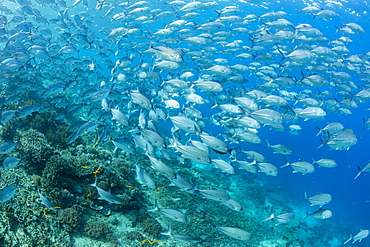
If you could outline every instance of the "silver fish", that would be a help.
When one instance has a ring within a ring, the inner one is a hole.
[[[189,133],[194,134],[199,133],[201,129],[199,125],[197,123],[190,119],[183,116],[172,116],[174,117],[169,117],[176,128],[181,129]]]
[[[108,202],[112,204],[123,204],[123,202],[124,202],[122,198],[117,196],[113,194],[109,191],[106,191],[97,186],[97,178],[96,176],[95,181],[93,184],[90,185],[96,188],[100,197],[98,199],[107,201]]]
[[[310,207],[311,206],[317,205],[321,207],[324,205],[329,203],[332,199],[331,195],[329,194],[321,194],[321,193],[317,195],[311,197],[307,197],[307,195],[305,192],[305,199],[309,200],[311,203]]]
[[[228,147],[226,143],[216,137],[210,135],[203,133],[205,134],[199,134],[199,135],[204,143],[215,151],[219,153],[224,154],[228,153]]]
[[[243,210],[242,205],[238,202],[232,199],[231,199],[227,201],[224,201],[221,203],[233,210],[237,211],[241,211]]]
[[[123,126],[129,126],[129,121],[127,117],[118,109],[110,109],[110,110],[112,114],[112,118],[116,120],[117,120],[118,123]]]
[[[240,168],[244,169],[245,170],[252,173],[256,173],[258,172],[258,168],[256,166],[257,163],[256,160],[253,160],[253,162],[241,161],[237,161],[240,166]]]
[[[136,91],[132,91],[130,94],[131,98],[134,103],[139,105],[141,107],[145,109],[149,109],[149,110],[153,108],[151,101],[145,96],[142,94],[138,90]]]
[[[220,190],[205,190],[197,189],[196,191],[200,192],[205,198],[213,200],[222,202],[230,200],[230,196],[225,192]]]
[[[37,193],[38,193],[41,200],[41,203],[45,206],[50,209],[56,209],[58,206],[55,204],[51,202],[46,198],[48,197],[43,196],[40,191],[39,187],[37,185]]]
[[[213,159],[211,160],[213,164],[224,172],[231,174],[234,174],[234,169],[232,165],[231,166],[230,162],[227,162],[221,159]]]
[[[164,216],[179,222],[187,222],[185,214],[182,213],[177,210],[173,209],[167,209],[159,208],[158,203],[159,202],[155,201],[155,208],[153,209],[148,210],[149,212],[156,211],[160,211]]]
[[[259,172],[262,172],[266,174],[267,175],[273,176],[277,176],[279,173],[277,168],[273,165],[270,163],[264,162],[262,163],[257,163],[259,170]]]
[[[285,165],[281,166],[281,168],[291,165],[294,170],[293,173],[295,173],[299,172],[303,174],[309,173],[313,173],[314,171],[314,167],[311,163],[304,161],[300,161],[292,163],[290,163],[286,156],[286,161],[287,161]]]
[[[143,186],[147,186],[152,189],[157,189],[155,182],[148,174],[145,170],[146,169],[142,168],[137,164],[135,164],[136,177],[139,183],[143,185]]]
[[[258,110],[251,113],[251,116],[257,120],[258,121],[264,124],[271,124],[282,123],[282,117],[280,113],[276,111],[269,109],[260,109],[262,110]]]
[[[192,193],[194,193],[194,185],[189,182],[183,178],[178,174],[176,174],[176,176],[172,178],[170,176],[171,185],[174,185],[180,188],[181,190],[186,191]]]
[[[164,139],[156,132],[151,130],[145,129],[139,129],[143,137],[153,145],[159,148],[165,148],[166,146]]]
[[[165,164],[161,161],[155,158],[148,154],[147,155],[152,165],[152,168],[166,176],[166,177],[171,178],[175,178],[176,175],[174,170],[172,168]]]
[[[328,219],[332,217],[332,212],[329,210],[320,208],[316,211],[310,214],[307,214],[310,216],[316,219]]]
[[[360,232],[356,234],[356,235],[352,237],[352,235],[350,235],[350,238],[342,244],[344,245],[351,241],[352,240],[354,241],[351,243],[354,243],[358,241],[359,242],[360,242],[369,235],[369,230],[367,229],[363,230],[360,230]]]
[[[210,156],[205,152],[198,148],[192,146],[188,146],[177,144],[175,144],[175,149],[179,152],[181,153],[184,158],[187,158],[200,163],[203,164],[210,164],[211,162]]]
[[[224,233],[224,234],[236,239],[240,240],[245,241],[250,239],[251,235],[250,233],[246,231],[236,227],[231,227],[215,226],[220,232]]]
[[[170,225],[168,228],[168,231],[164,233],[160,233],[163,235],[170,236],[174,237],[177,241],[182,242],[197,243],[201,241],[201,238],[196,236],[184,235],[172,234]]]
[[[124,153],[129,154],[133,154],[135,150],[135,149],[132,143],[131,143],[125,138],[121,137],[117,137],[112,139],[112,143],[114,144],[115,148],[114,153],[116,153],[120,148]]]
[[[267,147],[272,148],[274,151],[274,153],[282,154],[287,155],[289,155],[293,153],[293,150],[289,147],[281,144],[271,145],[269,144],[268,140],[266,140],[267,144]]]
[[[266,221],[273,219],[276,219],[277,223],[278,222],[275,226],[282,224],[285,224],[290,222],[294,220],[295,216],[294,213],[286,213],[278,215],[275,215],[273,212],[270,216],[263,220]]]
[[[336,164],[335,160],[326,158],[322,158],[322,159],[315,161],[313,159],[313,164],[317,164],[321,167],[332,168],[337,166],[337,162]]]

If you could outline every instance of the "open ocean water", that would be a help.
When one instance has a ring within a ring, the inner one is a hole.
[[[369,234],[370,220],[369,164],[370,124],[370,7],[368,1],[268,1],[250,0],[228,1],[200,1],[30,0],[6,1],[0,2],[0,158],[2,162],[0,188],[0,246],[184,246],[227,247],[232,246],[275,247],[370,246]],[[332,167],[317,164],[323,158],[336,164]]]

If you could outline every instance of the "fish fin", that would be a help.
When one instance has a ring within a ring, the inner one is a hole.
[[[165,235],[170,236],[172,235],[171,231],[171,227],[169,224],[167,232],[163,233],[161,233],[161,235]]]
[[[343,245],[347,244],[348,242],[352,240],[352,235],[350,233],[350,238],[343,243]]]
[[[322,138],[320,138],[322,143],[323,144],[321,144],[316,148],[318,149],[326,145],[328,141],[326,141]],[[328,140],[329,140],[329,139],[328,138]]]
[[[268,140],[266,138],[267,146],[264,148],[268,148],[272,146],[270,145]]]
[[[158,204],[157,199],[155,202],[155,208],[147,210],[150,212],[155,211],[159,211],[160,210]]]
[[[307,213],[306,211],[306,215],[303,219],[303,221],[307,219],[309,215],[308,211]]]
[[[92,185],[91,183],[91,186],[96,187],[97,187],[97,177],[95,177],[95,181]]]
[[[316,135],[316,137],[320,135],[322,133],[323,129],[317,126],[316,127],[319,131]]]
[[[275,216],[273,212],[270,216],[263,220],[263,221],[267,221],[272,219],[276,217]]]
[[[286,161],[287,162],[283,165],[279,167],[282,168],[289,166],[290,164],[288,159],[287,156],[285,156]]]
[[[360,166],[358,166],[358,170],[359,170],[358,174],[354,177],[354,180],[358,178],[362,172],[362,168],[361,170]]]
[[[215,100],[214,106],[213,104],[210,109],[211,109],[215,108],[219,106]]]

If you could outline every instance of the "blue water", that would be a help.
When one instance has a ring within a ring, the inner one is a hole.
[[[237,165],[233,163],[237,175],[224,175],[218,170],[195,165],[185,165],[186,174],[194,184],[208,176],[212,177],[214,181],[202,186],[209,188],[228,188],[226,184],[234,182],[240,186],[240,191],[246,190],[247,185],[243,184],[242,177],[246,177],[268,191],[263,196],[268,198],[266,205],[254,206],[261,211],[255,212],[254,221],[266,227],[274,224],[263,223],[263,214],[273,208],[281,212],[288,209],[294,212],[300,222],[307,214],[316,211],[318,207],[310,207],[308,201],[304,199],[304,194],[311,196],[321,193],[329,193],[333,200],[322,208],[333,211],[333,217],[324,221],[309,219],[307,224],[312,224],[316,230],[330,231],[339,242],[344,242],[350,234],[354,235],[361,229],[369,229],[370,211],[369,173],[364,172],[354,181],[359,167],[363,168],[369,161],[370,130],[363,123],[363,119],[367,120],[370,116],[368,101],[362,102],[354,98],[358,105],[357,109],[350,109],[352,114],[348,115],[327,111],[324,119],[304,121],[301,117],[294,122],[284,122],[285,131],[277,131],[265,126],[258,130],[258,135],[262,141],[261,145],[244,142],[236,143],[227,143],[229,148],[237,150],[253,150],[264,155],[268,161],[279,169],[279,176],[271,177],[264,174],[250,174],[243,170],[237,170]],[[117,21],[112,22],[108,19],[120,12],[116,10],[105,18],[99,18],[104,14],[94,9],[97,1],[88,1],[88,8],[81,3],[67,10],[61,7],[59,14],[69,16],[80,15],[92,22],[85,33],[99,38],[101,47],[112,49],[113,53],[106,53],[106,59],[96,56],[97,50],[84,49],[82,44],[73,44],[79,49],[79,57],[73,56],[77,60],[82,60],[83,56],[91,56],[98,67],[95,71],[81,72],[86,80],[64,95],[68,104],[81,103],[77,95],[83,92],[89,83],[99,90],[102,86],[101,81],[105,82],[106,87],[111,86],[112,68],[103,66],[104,60],[109,60],[114,64],[119,58],[127,59],[132,54],[130,69],[126,70],[129,80],[114,87],[119,91],[117,95],[126,95],[129,90],[152,88],[160,89],[161,82],[182,73],[182,68],[174,72],[156,71],[161,75],[161,80],[137,82],[132,70],[143,62],[148,63],[152,66],[156,62],[154,56],[141,54],[149,45],[149,40],[155,47],[161,42],[156,43],[159,38],[127,39],[127,42],[147,43],[139,52],[134,49],[130,50],[123,39],[119,45],[113,39],[109,39],[100,31],[103,27],[116,28],[123,26],[135,27],[153,32],[178,19],[173,16],[157,20],[153,23],[141,27]],[[242,1],[217,1],[219,6],[202,12],[194,21],[199,24],[217,20],[217,14],[214,9],[220,10],[224,7],[236,4],[242,11],[241,17],[251,14],[261,15],[271,11],[283,11],[288,14],[283,17],[295,25],[307,23],[320,30],[331,42],[343,35],[339,29],[345,23],[354,22],[364,27],[365,33],[347,36],[354,41],[345,45],[351,52],[342,58],[357,54],[366,61],[363,69],[369,67],[370,37],[370,4],[366,1],[295,1],[283,0],[270,2],[246,3]],[[252,71],[241,73],[249,82],[244,85],[230,84],[224,86],[225,92],[212,94],[196,91],[211,102],[197,108],[203,112],[205,125],[203,131],[220,137],[225,131],[223,126],[213,124],[210,120],[211,116],[222,111],[217,107],[211,109],[215,97],[222,93],[231,98],[228,90],[252,89],[263,83]],[[340,122],[347,128],[353,129],[359,142],[348,150],[331,150],[328,146],[318,147],[321,142],[317,127],[324,128],[329,122]],[[315,172],[311,174],[292,173],[292,167],[279,168],[286,163],[285,156],[278,154],[274,154],[272,148],[267,148],[266,139],[271,144],[283,144],[292,148],[294,153],[288,157],[290,162],[302,160],[309,162],[323,158],[335,159],[337,167],[333,168],[315,167]],[[309,5],[314,5],[321,9],[330,9],[340,15],[332,19],[325,19],[298,11]],[[157,123],[159,134],[170,144],[172,122],[168,119]],[[330,90],[338,100],[344,100],[337,94],[342,89],[330,87],[310,88],[297,86],[286,90],[298,93],[305,88],[315,93],[325,90]],[[127,97],[122,102],[112,97],[109,103],[119,104],[126,114],[136,116],[141,109],[134,103],[133,108],[126,107]],[[39,9],[47,19],[57,18],[57,11],[51,10],[49,2],[44,5],[32,1],[33,6]],[[217,53],[210,59],[223,58],[229,60],[228,65],[251,63],[255,61],[237,59],[233,55]],[[352,76],[352,80],[360,89],[351,91],[354,96],[366,85],[359,80],[367,77],[362,74],[358,75],[347,71]],[[184,62],[194,67],[195,79],[208,72],[202,71],[186,54]],[[228,41],[241,39],[244,46],[254,46],[247,36],[235,33]],[[166,9],[165,1],[157,2],[148,1],[145,5],[152,9]],[[184,40],[172,48],[201,50],[204,46],[190,46]],[[116,136],[118,132],[130,139],[129,131],[137,125],[133,124],[115,133],[115,125],[110,129]],[[74,118],[65,117],[65,122],[70,124],[80,118],[86,120],[90,119],[86,111]],[[73,26],[69,29],[53,29],[54,42],[58,42],[58,31],[80,32]],[[277,74],[287,75],[301,79],[302,73],[300,69]],[[292,124],[299,124],[302,129],[298,131],[298,135],[292,135],[287,127]],[[257,20],[245,27],[251,30],[257,30],[265,24]],[[282,201],[272,201],[271,188],[275,186],[279,192],[274,195],[283,197]],[[23,1],[4,2],[3,5],[15,10]],[[159,107],[164,109],[164,105],[154,95],[145,94]],[[188,139],[200,140],[197,136],[187,135],[181,131],[183,145]],[[145,207],[159,195],[146,193]],[[228,221],[220,210],[218,221],[210,224],[221,224]],[[221,158],[228,160],[229,154],[221,155],[211,151],[211,158]],[[335,225],[348,225],[349,232],[336,231]],[[209,207],[213,202],[202,203],[195,201],[196,208]],[[179,162],[174,158],[172,165],[181,173],[182,168]],[[243,193],[234,189],[232,198],[243,198]],[[179,115],[182,109],[166,110],[172,116]],[[369,238],[353,246],[370,246]],[[295,231],[299,226],[292,227],[288,224],[281,228],[290,231]],[[39,104],[48,103],[52,99],[39,97]],[[136,155],[146,158],[144,151],[137,148]],[[100,101],[90,104],[101,112]],[[175,97],[182,106],[186,106],[184,98]],[[271,52],[275,50],[270,44],[263,52]],[[296,45],[285,41],[282,43],[294,49]],[[118,5],[122,1],[118,1],[109,6],[121,9]],[[303,107],[302,105],[289,102],[290,107]],[[238,161],[247,157],[243,154],[238,152]],[[277,64],[281,58],[280,54],[274,55]],[[213,183],[220,177],[224,179],[220,184]],[[19,99],[19,106],[23,105],[27,99]],[[230,222],[240,222],[239,218],[230,218]],[[112,125],[110,116],[103,120]],[[81,142],[88,147],[93,142]],[[166,195],[166,200],[172,200],[172,195]],[[102,146],[110,152],[111,146]],[[259,229],[250,229],[254,235]],[[216,45],[218,51],[223,49],[220,45]],[[304,76],[312,74],[304,70]],[[189,210],[189,214],[193,214],[194,207]],[[67,5],[71,6],[74,1],[68,1]],[[198,36],[201,31],[192,31]],[[2,111],[8,110],[8,106],[4,106]],[[110,8],[104,6],[104,13]],[[333,47],[324,43],[319,45]],[[228,103],[235,103],[230,98]],[[68,147],[75,147],[75,142]],[[132,165],[137,160],[131,159]],[[245,214],[252,213],[246,209]],[[32,18],[26,19],[32,23]],[[41,85],[38,90],[44,90]],[[69,148],[63,143],[62,147]],[[194,228],[189,227],[190,233]]]

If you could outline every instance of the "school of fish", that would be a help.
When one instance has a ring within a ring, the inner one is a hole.
[[[217,167],[218,171],[234,176],[239,173],[278,176],[280,167],[288,167],[295,173],[309,174],[315,172],[315,165],[331,169],[337,166],[335,160],[324,157],[315,161],[291,160],[287,157],[295,152],[295,147],[284,146],[284,140],[261,139],[259,131],[287,131],[293,136],[302,132],[301,121],[317,121],[320,149],[347,150],[360,141],[355,132],[339,122],[324,123],[327,113],[345,115],[370,99],[370,53],[353,55],[346,45],[352,42],[350,35],[359,36],[366,32],[360,25],[353,22],[339,22],[340,16],[332,10],[309,6],[293,14],[282,11],[256,11],[263,2],[256,0],[241,0],[237,2],[199,1],[165,1],[154,4],[149,1],[79,0],[69,2],[64,0],[12,0],[0,5],[0,46],[1,126],[10,124],[17,119],[32,117],[42,112],[54,112],[54,120],[68,123],[67,145],[73,145],[78,138],[89,136],[94,139],[95,146],[111,148],[115,157],[140,155],[141,162],[146,162],[147,167],[141,167],[138,162],[134,166],[137,181],[148,189],[157,190],[156,182],[147,172],[149,166],[181,190],[223,204],[232,210],[241,211],[244,207],[223,190],[193,183],[181,177],[182,170],[173,168],[171,164],[197,164]],[[330,194],[321,193],[303,197],[318,210],[306,215],[316,219],[332,218],[332,212],[322,207],[333,201]],[[19,144],[5,141],[0,146],[4,169],[14,169],[22,163],[22,157],[14,157],[10,154]],[[151,214],[159,214],[182,223],[187,222],[186,214],[178,210],[159,207],[162,203],[153,200],[154,209],[147,208]],[[253,234],[244,229],[227,225],[212,225],[221,233],[241,241],[247,241]],[[262,153],[253,150],[253,145],[266,143],[266,150],[285,156],[286,164],[280,164],[267,160]],[[122,204],[122,198],[98,187],[97,176],[91,185],[97,189],[100,199],[112,204]],[[168,232],[161,233],[182,242],[199,243],[202,236],[173,234],[169,225]],[[287,224],[295,219],[293,211],[277,215],[273,213],[264,221],[275,219],[276,225]],[[1,189],[0,202],[9,201],[22,186],[18,183]],[[325,19],[331,29],[336,30],[338,37],[333,39],[325,35],[325,31],[314,26],[317,19]],[[289,20],[292,15],[311,15],[311,23],[294,23]],[[359,242],[368,235],[368,229],[344,242]],[[356,179],[362,174],[370,171],[369,164],[359,169]],[[44,203],[50,208],[56,207],[37,191]],[[370,126],[370,120],[364,120],[364,125]],[[210,19],[201,18],[206,13]]]

